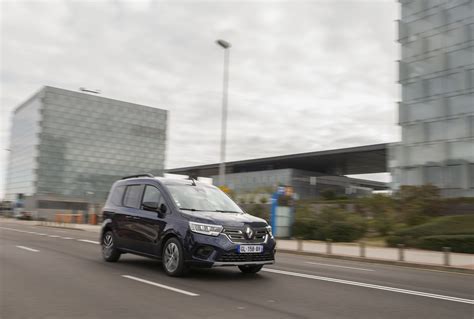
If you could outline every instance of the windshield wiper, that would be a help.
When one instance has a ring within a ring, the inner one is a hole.
[[[242,213],[237,211],[224,210],[214,210],[214,212],[229,213]]]
[[[179,208],[180,210],[197,211],[212,212],[229,213],[240,213],[238,214],[242,213],[237,211],[223,210],[206,210],[190,208]]]
[[[206,210],[202,210],[191,208],[178,208],[181,210],[196,211],[204,211]]]

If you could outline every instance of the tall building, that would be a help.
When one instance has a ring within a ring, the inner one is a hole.
[[[402,98],[399,104],[399,124],[402,130],[402,141],[391,147],[389,164],[393,178],[393,188],[397,189],[402,185],[413,185],[432,184],[438,186],[445,197],[474,196],[474,0],[419,0],[413,1],[401,0],[401,20],[399,20],[399,41],[401,45],[401,59],[399,63],[399,82],[401,86]]]
[[[7,200],[15,200],[19,195],[25,197],[28,209],[38,211],[50,209],[62,211],[87,209],[87,202],[104,202],[112,183],[123,176],[142,173],[162,174],[164,169],[167,121],[167,111],[160,109],[52,87],[45,87],[15,109],[13,116],[10,147],[10,154],[5,192]]]

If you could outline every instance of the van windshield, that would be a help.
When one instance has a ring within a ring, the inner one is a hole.
[[[227,213],[244,213],[225,193],[223,193],[220,189],[206,186],[180,185],[167,185],[168,188],[176,204],[181,210],[200,211],[209,211]]]

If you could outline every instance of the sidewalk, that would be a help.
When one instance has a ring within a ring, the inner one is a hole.
[[[365,246],[365,258],[375,260],[413,263],[434,266],[445,266],[445,253],[442,252],[403,248],[403,254],[404,260],[400,260],[400,250],[397,248],[389,248],[369,246]],[[300,249],[298,249],[298,240],[277,240],[277,241],[277,249],[292,252],[312,253],[321,254],[327,254],[328,245],[326,242],[310,241],[300,241]],[[361,247],[356,243],[331,243],[330,254],[334,256],[355,257],[364,258],[361,255]],[[474,270],[474,254],[453,253],[449,253],[449,266]]]

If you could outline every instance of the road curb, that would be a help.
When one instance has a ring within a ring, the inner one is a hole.
[[[71,230],[81,231],[85,231],[84,229],[72,227],[64,226],[47,225],[43,225],[39,224],[35,226],[37,226],[51,228],[55,228]]]
[[[87,225],[81,224],[75,224],[48,222],[38,222],[37,226],[47,227],[54,228],[66,229],[82,231],[97,233],[101,232],[100,231],[100,225],[91,225],[85,224]]]
[[[399,266],[409,268],[414,268],[426,270],[449,271],[447,272],[470,274],[474,275],[474,270],[463,268],[451,266],[447,266],[406,262],[387,260],[368,258],[357,257],[355,256],[331,255],[320,253],[300,251],[281,249],[277,248],[277,252],[306,256],[321,257],[333,259],[338,259],[370,263]]]

